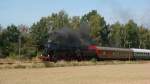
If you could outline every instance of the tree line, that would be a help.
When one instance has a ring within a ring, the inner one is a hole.
[[[49,36],[49,32],[53,32],[54,30],[62,28],[66,26],[75,30],[79,29],[81,24],[82,23],[87,22],[90,28],[90,31],[89,35],[93,38],[94,44],[98,45],[99,46],[111,47],[126,48],[141,48],[150,49],[150,29],[143,26],[140,26],[136,24],[133,20],[129,20],[126,24],[122,24],[118,22],[117,22],[113,24],[107,24],[104,18],[95,10],[93,10],[82,16],[69,16],[64,10],[61,11],[57,13],[53,13],[50,15],[46,17],[42,17],[38,22],[33,23],[33,25],[29,27],[25,25],[21,25],[17,26],[13,24],[9,25],[5,28],[1,26],[0,27],[0,58],[4,58],[9,57],[15,58],[18,57],[20,50],[20,57],[23,58],[30,58],[34,57],[38,55],[42,52],[44,45],[48,40]]]

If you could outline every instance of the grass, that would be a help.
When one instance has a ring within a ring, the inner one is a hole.
[[[150,72],[149,74],[150,67],[150,63],[140,64],[132,64],[128,63],[126,64],[119,64],[105,65],[87,66],[69,67],[62,67],[46,68],[42,68],[34,69],[36,68],[20,69],[1,69],[0,72],[0,83],[3,84],[149,84],[150,80]],[[73,65],[76,64],[74,61]],[[61,63],[65,64],[62,62],[60,62],[61,65]]]
[[[74,66],[84,66],[99,65],[110,65],[125,64],[138,64],[143,62],[141,61],[97,61],[93,60],[89,61],[80,61],[82,62],[74,61],[68,62],[64,61],[60,61],[55,63],[53,62],[43,62],[29,61],[21,61],[23,62],[15,61],[17,62],[13,61],[12,63],[9,59],[8,63],[6,62],[0,64],[0,69],[11,69],[16,68],[14,69],[24,68],[22,69],[29,68],[46,68],[55,67],[59,67]]]

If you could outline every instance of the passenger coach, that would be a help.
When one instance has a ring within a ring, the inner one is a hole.
[[[149,60],[150,58],[150,50],[144,49],[131,49],[133,53],[134,59],[139,60]]]
[[[118,48],[104,47],[97,47],[97,51],[96,51],[98,58],[104,60],[104,59],[108,59],[112,60],[110,59],[119,60],[129,60],[133,59],[133,55],[131,50],[130,49],[122,48]]]

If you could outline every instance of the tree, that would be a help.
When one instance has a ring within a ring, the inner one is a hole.
[[[146,34],[145,32],[145,45],[146,47],[144,48],[150,49],[150,29],[149,32],[148,30]]]
[[[81,18],[81,22],[86,22],[90,25],[90,29],[91,33],[90,31],[90,36],[94,38],[93,39],[97,40],[96,41],[96,44],[100,45],[105,46],[109,43],[108,41],[109,29],[107,24],[106,26],[106,23],[104,19],[101,15],[98,14],[96,10],[92,10],[92,11],[87,14],[86,14]]]
[[[2,27],[0,23],[0,34],[2,31]]]
[[[142,26],[141,26],[138,31],[139,31],[138,35],[139,33],[139,48],[146,48],[146,39],[148,34],[148,30],[146,29]]]
[[[16,54],[18,51],[18,40],[20,33],[17,27],[18,26],[16,26],[12,24],[13,25],[8,26],[7,28],[3,30],[1,37],[2,41],[1,40],[1,45],[3,52],[2,50],[3,55],[8,56],[12,53]]]
[[[138,48],[139,46],[139,37],[138,32],[139,34],[138,29],[138,27],[136,23],[132,20],[129,20],[127,24],[126,23],[125,27],[127,38],[125,43],[125,47],[131,48],[129,47],[134,48]]]
[[[113,47],[121,47],[121,40],[122,36],[121,38],[121,33],[123,26],[118,22],[114,23],[116,24],[111,25],[110,38],[110,45]]]
[[[0,59],[2,56],[2,26],[0,24]]]
[[[34,42],[33,41],[34,44],[32,45],[39,45],[38,48],[41,49],[42,49],[44,45],[47,41],[48,37],[48,32],[49,28],[47,26],[47,18],[44,18],[44,17],[38,22],[36,23],[38,24],[33,24],[31,27],[31,32],[30,30],[31,35],[31,39],[32,38]]]
[[[109,37],[110,39],[109,35],[110,37],[110,26],[108,24],[107,26],[105,22],[102,23],[106,25],[103,25],[102,29],[100,31],[100,35],[102,46],[108,46],[106,47],[110,46],[110,42]]]
[[[64,26],[69,26],[69,19],[68,19],[68,14],[64,10],[61,10],[59,13],[52,13],[52,15],[47,18],[48,19],[48,24],[50,22],[51,25],[53,27],[53,29],[58,29],[64,27]],[[48,25],[49,25],[49,24]]]
[[[71,24],[70,22],[71,28],[76,29],[78,29],[80,26],[80,17],[78,16],[73,16],[71,19]]]
[[[18,26],[18,30],[19,29],[21,33],[19,37],[21,38],[19,38],[20,44],[20,46],[19,46],[21,58],[25,59],[26,58],[31,59],[33,57],[37,56],[37,51],[36,47],[33,43],[33,39],[31,38],[31,34],[29,32],[29,27],[25,25],[22,24]]]
[[[122,48],[126,48],[126,45],[127,41],[126,43],[127,39],[127,33],[124,25],[123,24],[120,32],[121,42],[121,46]]]
[[[100,27],[100,20],[102,17],[98,14],[96,10],[92,10],[92,11],[82,17],[81,20],[82,23],[86,23],[85,22],[89,24],[91,29],[89,30],[91,30],[90,35],[93,37],[98,37],[99,36],[99,32],[101,28]]]

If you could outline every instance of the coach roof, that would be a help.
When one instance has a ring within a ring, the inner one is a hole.
[[[118,48],[106,47],[96,47],[99,49],[106,50],[119,51],[132,51],[130,49],[124,48]]]
[[[131,50],[134,52],[141,52],[146,53],[150,53],[150,50],[146,49],[138,49],[132,48]]]

